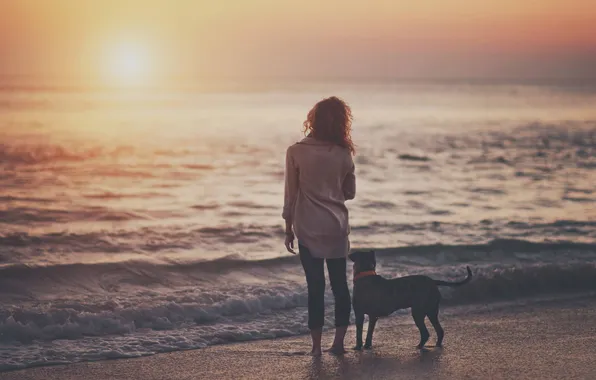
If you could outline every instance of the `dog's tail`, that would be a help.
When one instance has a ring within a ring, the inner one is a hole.
[[[467,271],[467,276],[464,280],[457,282],[450,282],[438,280],[434,280],[436,285],[439,286],[448,286],[453,287],[463,285],[469,282],[472,278],[472,272],[469,266],[466,267]]]

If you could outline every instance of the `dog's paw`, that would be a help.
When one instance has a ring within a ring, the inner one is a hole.
[[[365,344],[364,347],[364,349],[369,350],[372,348],[372,344]]]

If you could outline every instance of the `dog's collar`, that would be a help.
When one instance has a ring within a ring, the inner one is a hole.
[[[353,281],[355,281],[359,279],[364,277],[376,275],[376,273],[374,270],[370,270],[368,271],[360,272],[354,275]]]

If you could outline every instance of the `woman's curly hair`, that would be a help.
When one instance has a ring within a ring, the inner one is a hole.
[[[322,100],[316,104],[309,112],[306,119],[303,124],[305,135],[315,138],[319,140],[339,145],[348,149],[354,155],[355,149],[351,137],[352,114],[351,109],[347,103],[338,97],[333,96]]]

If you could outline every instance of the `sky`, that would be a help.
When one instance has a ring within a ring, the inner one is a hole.
[[[375,0],[303,0],[299,1],[265,0],[0,0],[0,76],[73,77],[106,82],[132,79],[157,82],[183,78],[210,80],[217,78],[385,78],[582,78],[596,77],[596,0],[417,0],[412,2]]]

